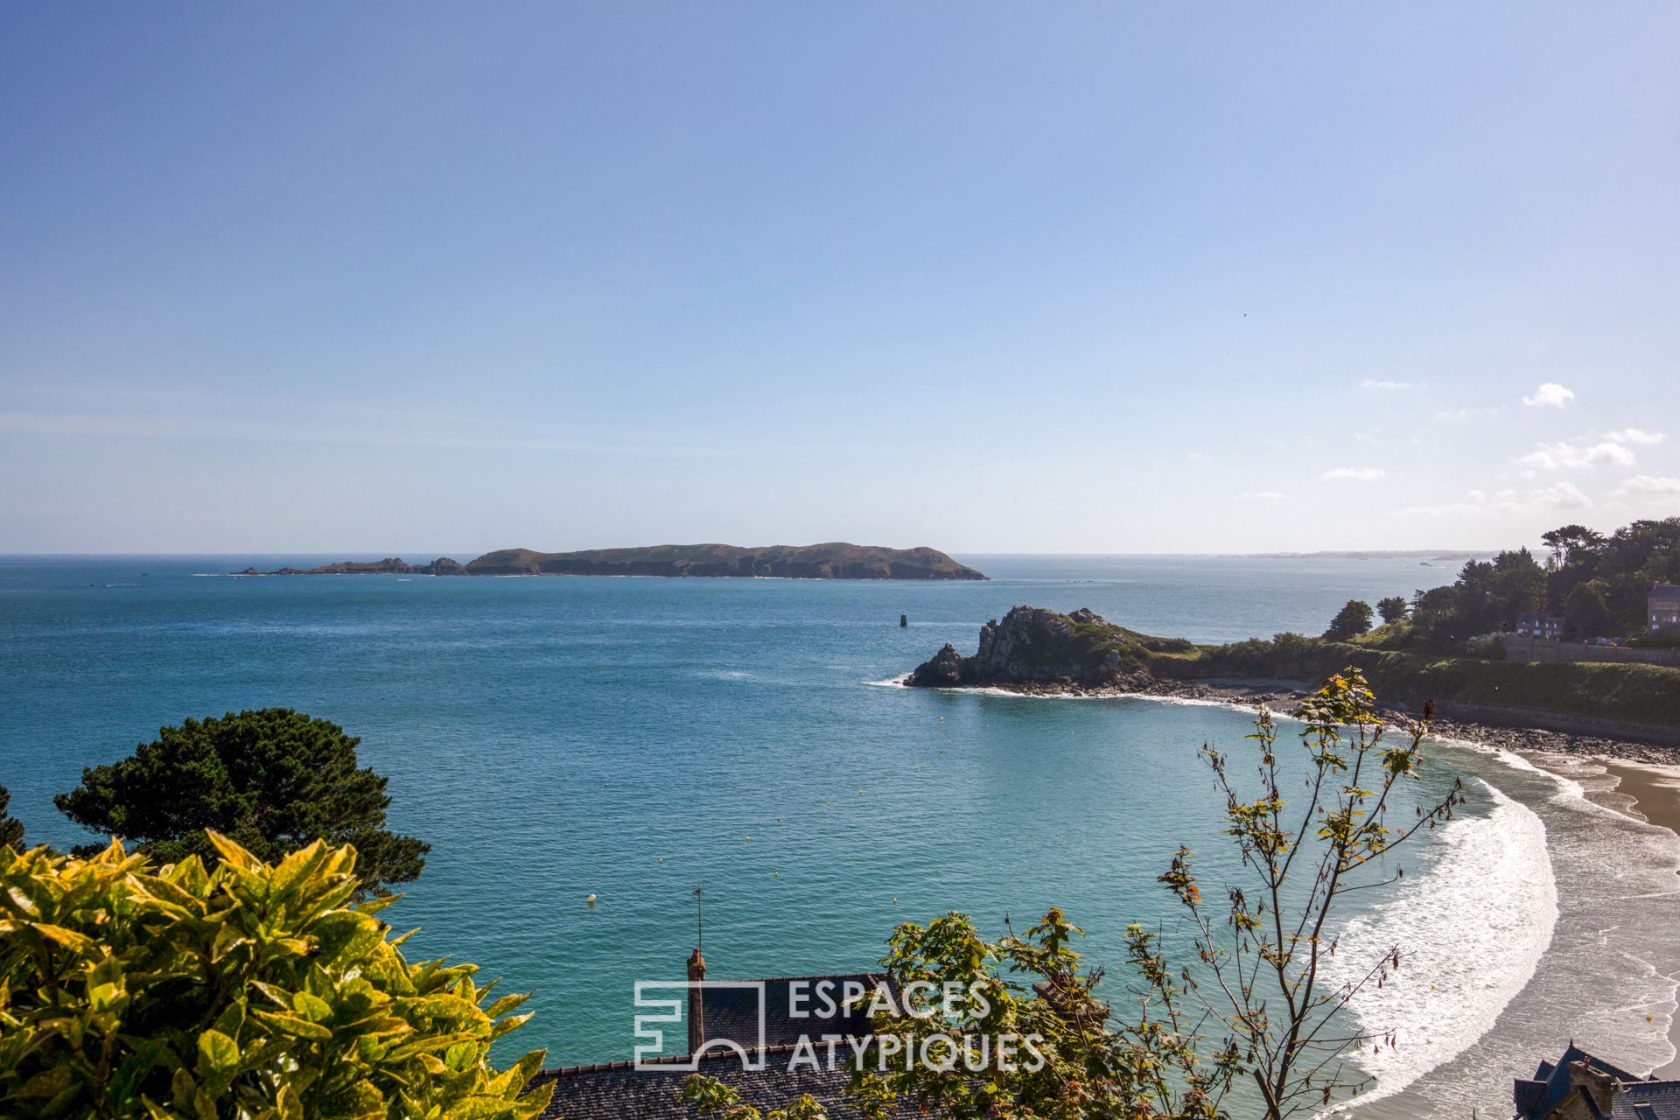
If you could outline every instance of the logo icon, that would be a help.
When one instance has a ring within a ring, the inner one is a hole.
[[[634,984],[634,1007],[649,1010],[634,1017],[634,1065],[635,1070],[695,1071],[705,1055],[734,1051],[747,1071],[766,1069],[767,1026],[765,981],[728,981],[724,980],[656,981],[637,980]],[[694,1027],[705,1022],[707,1011],[715,1007],[718,1012],[727,1011],[729,1035],[742,1035],[749,1022],[755,1024],[756,1033],[752,1040],[718,1034],[700,1037]],[[664,1054],[667,1024],[680,1024],[688,1018],[688,1053],[679,1060]],[[708,999],[709,993],[719,993],[716,1001]]]

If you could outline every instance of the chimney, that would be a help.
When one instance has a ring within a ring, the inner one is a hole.
[[[703,991],[700,987],[690,987],[688,993],[688,1053],[692,1055],[701,1052],[706,1041],[706,1034],[704,1018]],[[691,983],[705,980],[706,966],[700,949],[696,946],[687,963],[687,978]]]
[[[1600,1113],[1607,1116],[1612,1110],[1614,1101],[1620,1093],[1621,1087],[1617,1080],[1609,1074],[1592,1066],[1588,1061],[1575,1061],[1570,1064],[1569,1070],[1571,1087],[1582,1092]]]

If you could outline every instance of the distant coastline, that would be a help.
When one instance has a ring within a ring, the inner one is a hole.
[[[661,577],[838,579],[855,580],[987,580],[987,576],[932,548],[897,549],[834,542],[803,546],[772,546],[748,548],[717,544],[674,545],[545,553],[523,548],[492,551],[465,563],[446,557],[415,565],[395,557],[369,562],[337,562],[305,569],[286,567],[265,571],[252,567],[231,574],[239,576],[344,575],[383,574],[446,576],[574,575],[627,575]]]

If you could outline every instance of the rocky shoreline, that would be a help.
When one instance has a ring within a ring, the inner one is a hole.
[[[1094,698],[1151,697],[1209,702],[1247,708],[1267,705],[1287,715],[1309,688],[1303,682],[1162,676],[1150,670],[1152,657],[1173,654],[1188,643],[1149,637],[1118,626],[1085,609],[1066,614],[1021,605],[981,628],[977,654],[963,657],[949,644],[901,680],[908,687],[985,688],[1023,695]],[[1501,726],[1439,713],[1430,721],[1433,735],[1475,742],[1520,753],[1558,754],[1664,765],[1680,765],[1680,747],[1591,732],[1594,721],[1582,720],[1584,731],[1560,731],[1531,726]],[[1383,706],[1394,716],[1416,716],[1413,708],[1397,703]]]
[[[1191,700],[1255,709],[1263,705],[1287,715],[1310,690],[1300,682],[1207,682],[1168,680],[1138,673],[1105,685],[1002,683],[948,687],[982,687],[1029,697],[1110,698],[1149,698]],[[1680,748],[1597,736],[1573,734],[1538,728],[1503,727],[1435,716],[1429,723],[1432,737],[1469,741],[1522,754],[1537,753],[1629,761],[1652,765],[1680,766]],[[1415,718],[1416,713],[1403,705],[1383,705],[1385,715]],[[900,683],[911,688],[908,675]]]

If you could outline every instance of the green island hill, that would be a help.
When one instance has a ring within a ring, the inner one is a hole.
[[[889,580],[983,580],[988,577],[933,548],[898,549],[833,542],[804,546],[741,547],[719,544],[673,545],[545,553],[524,548],[491,551],[465,564],[446,557],[423,564],[409,564],[396,557],[373,562],[340,562],[308,569],[284,568],[264,572],[251,567],[232,574],[244,576],[267,575],[390,574],[446,576],[600,575],[621,576]]]

